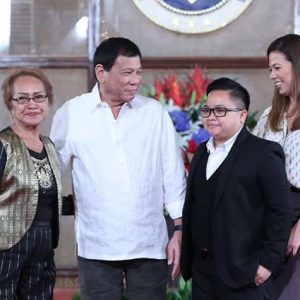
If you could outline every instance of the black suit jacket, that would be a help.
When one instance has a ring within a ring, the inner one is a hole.
[[[216,266],[216,271],[224,283],[230,287],[237,288],[254,282],[257,268],[259,264],[273,271],[278,268],[284,257],[292,221],[292,203],[285,171],[284,154],[280,145],[274,142],[261,139],[253,135],[244,127],[239,134],[227,157],[224,161],[216,191],[211,223],[212,235],[213,253]],[[190,233],[191,182],[199,161],[206,148],[206,143],[202,143],[199,147],[192,161],[187,186],[187,190],[183,214],[183,235],[181,261],[181,272],[185,280],[191,278],[191,271],[193,252]]]

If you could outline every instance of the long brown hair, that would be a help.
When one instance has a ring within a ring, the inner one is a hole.
[[[297,104],[294,112],[297,116],[293,123],[291,130],[293,131],[299,129],[300,129],[300,36],[295,34],[288,34],[273,41],[269,46],[267,50],[267,54],[268,58],[272,52],[279,52],[283,54],[287,60],[291,62],[292,68],[292,89],[293,95],[295,95]],[[286,111],[290,103],[290,97],[279,94],[278,90],[275,87],[271,110],[269,116],[269,122],[270,128],[274,131],[279,131],[279,125],[280,121],[283,117],[284,112]]]

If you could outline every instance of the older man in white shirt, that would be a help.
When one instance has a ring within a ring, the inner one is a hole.
[[[102,42],[96,50],[94,58],[95,74],[98,82],[91,92],[67,101],[55,114],[51,132],[51,136],[57,148],[64,170],[71,161],[74,191],[76,202],[76,218],[75,227],[80,277],[81,292],[85,300],[96,299],[121,300],[123,292],[123,273],[127,280],[127,288],[130,300],[165,299],[167,275],[167,264],[173,264],[172,277],[179,273],[179,261],[181,242],[181,218],[185,189],[185,172],[180,150],[176,142],[176,134],[171,120],[168,114],[156,100],[136,95],[141,81],[141,53],[137,46],[126,38],[111,38]],[[176,224],[174,234],[169,242],[163,211],[164,206]]]

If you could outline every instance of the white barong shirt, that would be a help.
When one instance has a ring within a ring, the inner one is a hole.
[[[162,259],[166,258],[166,248],[168,241],[168,235],[163,210],[164,206],[173,219],[181,217],[186,183],[184,166],[181,151],[178,145],[174,127],[168,113],[158,101],[138,95],[131,101],[123,105],[117,119],[114,118],[111,110],[107,103],[101,101],[97,84],[91,92],[74,98],[66,102],[55,114],[50,135],[56,147],[64,170],[71,162],[73,186],[76,201],[75,224],[77,254],[84,258],[106,260],[125,260],[139,258],[147,258]]]

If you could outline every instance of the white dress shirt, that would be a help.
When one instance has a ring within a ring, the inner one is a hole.
[[[230,151],[236,139],[242,128],[242,126],[234,136],[233,136],[223,144],[219,145],[216,147],[214,146],[213,137],[210,138],[206,145],[209,155],[206,168],[206,179],[208,180],[222,163],[225,159]]]
[[[185,172],[180,149],[176,142],[176,133],[171,120],[167,112],[158,101],[138,95],[130,102],[123,105],[117,119],[114,119],[110,106],[100,100],[97,84],[91,92],[74,98],[64,104],[55,114],[51,130],[51,137],[57,149],[64,170],[71,161],[74,193],[76,198],[76,216],[75,228],[78,256],[90,259],[113,260],[123,260],[139,258],[150,258],[161,259],[166,258],[166,248],[168,237],[163,211],[164,206],[173,219],[181,217],[185,191]]]

